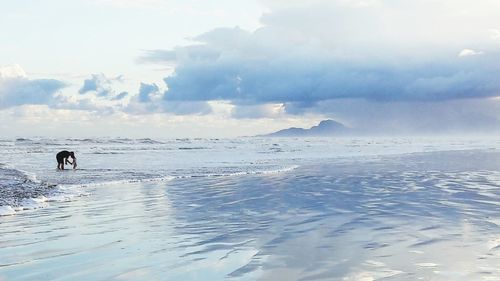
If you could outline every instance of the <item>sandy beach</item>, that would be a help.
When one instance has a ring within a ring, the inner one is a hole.
[[[69,202],[58,202],[42,209],[21,212],[13,216],[0,217],[0,280],[318,280],[494,280],[499,276],[500,250],[500,153],[494,150],[470,150],[466,151],[422,153],[325,161],[280,173],[228,176],[181,178],[160,182],[119,183],[90,187],[88,195]]]

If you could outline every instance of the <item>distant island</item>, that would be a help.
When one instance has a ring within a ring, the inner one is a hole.
[[[308,129],[291,127],[293,128],[284,129],[270,134],[262,135],[259,136],[263,137],[298,137],[321,136],[331,136],[346,135],[352,133],[352,130],[341,123],[333,120],[322,120],[319,124]]]

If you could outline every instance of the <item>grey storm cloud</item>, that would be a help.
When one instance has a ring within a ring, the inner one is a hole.
[[[167,50],[153,50],[145,52],[140,60],[144,62],[166,64],[175,67],[174,73],[163,79],[169,89],[162,93],[162,101],[166,103],[204,102],[216,100],[228,101],[234,105],[233,118],[258,118],[279,116],[283,114],[301,115],[310,113],[336,117],[354,126],[368,131],[372,128],[384,128],[384,131],[417,132],[474,130],[486,132],[500,129],[500,115],[499,111],[500,97],[500,40],[498,36],[500,20],[495,11],[500,8],[500,1],[482,0],[473,5],[467,0],[408,1],[376,0],[273,0],[264,2],[270,10],[261,17],[262,26],[253,32],[237,28],[218,28],[192,38],[194,44]]]
[[[0,77],[0,109],[29,104],[35,105],[44,104],[51,104],[54,100],[54,94],[65,87],[67,87],[65,83],[61,81],[53,79],[29,79],[25,77]]]
[[[489,8],[471,7],[470,2],[460,0],[454,1],[445,0],[402,5],[390,0],[367,1],[350,1],[340,0],[324,1],[316,0],[305,3],[301,1],[270,1],[271,12],[264,14],[261,21],[264,26],[252,32],[237,28],[219,28],[195,37],[193,45],[166,50],[152,50],[144,54],[142,61],[175,64],[175,73],[164,79],[169,88],[164,99],[175,101],[194,101],[227,100],[237,103],[290,103],[312,105],[322,101],[347,98],[364,99],[376,102],[407,101],[436,101],[499,96],[500,85],[497,81],[500,74],[498,40],[494,40],[488,33],[492,25],[500,24],[500,20],[493,16]],[[498,3],[488,0],[481,0],[486,4],[500,7]],[[470,56],[459,55],[469,48],[479,48],[467,52]],[[459,13],[465,6],[470,13]],[[473,20],[484,16],[484,21]]]
[[[258,103],[297,102],[308,104],[331,99],[352,98],[361,98],[374,101],[402,101],[406,100],[425,101],[435,101],[467,98],[490,97],[497,96],[500,92],[500,84],[497,79],[500,75],[500,66],[483,58],[458,59],[454,61],[418,65],[398,66],[381,64],[370,65],[331,59],[319,60],[302,57],[289,57],[276,60],[250,60],[243,58],[227,58],[208,63],[202,62],[192,62],[178,66],[174,75],[164,79],[169,88],[165,97],[169,100],[181,100],[192,101],[215,100],[250,101]],[[500,55],[487,58],[492,61],[498,61]]]

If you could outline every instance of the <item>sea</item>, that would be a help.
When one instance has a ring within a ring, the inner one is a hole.
[[[421,137],[261,138],[253,137],[226,139],[189,138],[175,139],[85,138],[32,138],[0,139],[0,280],[281,280],[500,280],[500,137]],[[62,150],[74,151],[78,165],[75,170],[69,164],[64,171],[57,170],[56,153]]]

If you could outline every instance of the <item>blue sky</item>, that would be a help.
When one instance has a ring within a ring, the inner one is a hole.
[[[500,70],[500,20],[496,13],[500,8],[499,1],[431,0],[409,1],[375,0],[289,0],[195,1],[123,0],[21,1],[0,2],[0,129],[10,136],[38,135],[57,136],[87,136],[114,135],[164,137],[193,136],[233,136],[264,133],[290,126],[309,126],[325,118],[332,118],[368,133],[432,134],[440,133],[491,134],[500,130]]]

